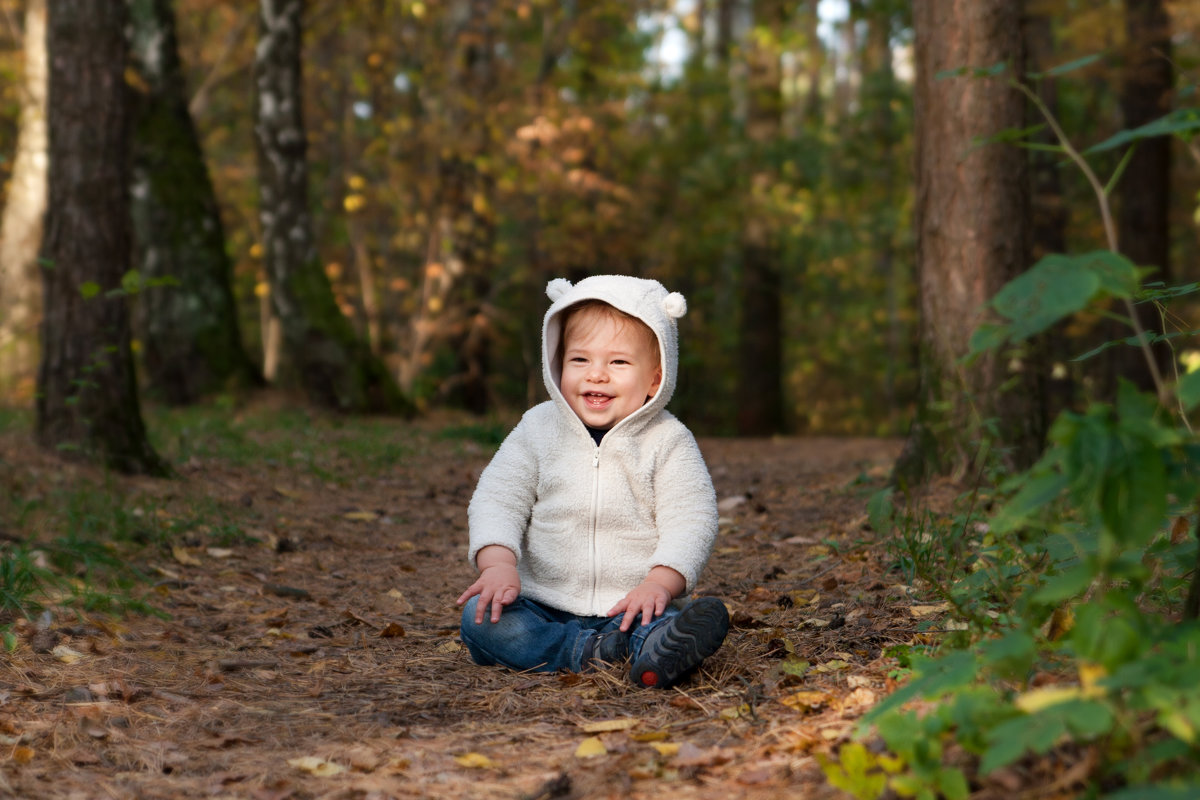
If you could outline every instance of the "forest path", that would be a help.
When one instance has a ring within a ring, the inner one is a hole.
[[[637,690],[618,669],[583,676],[526,674],[474,666],[458,641],[456,597],[473,579],[465,558],[467,501],[492,449],[436,423],[379,422],[371,435],[397,442],[393,450],[356,451],[340,442],[338,423],[316,425],[302,435],[322,441],[321,458],[187,459],[179,481],[125,480],[122,485],[133,520],[152,514],[180,534],[146,553],[158,583],[150,596],[171,618],[57,620],[54,634],[25,638],[0,669],[0,793],[29,798],[221,797],[272,798],[537,798],[660,797],[709,799],[840,796],[826,784],[814,756],[845,741],[858,717],[888,691],[896,661],[884,649],[913,641],[917,622],[911,602],[865,521],[866,498],[881,485],[900,443],[874,439],[701,440],[722,504],[720,539],[699,590],[725,599],[735,625],[723,649],[687,682],[668,692]],[[31,482],[85,480],[90,473],[29,453],[28,439],[4,435],[0,455]],[[209,508],[205,524],[178,524],[199,508]]]

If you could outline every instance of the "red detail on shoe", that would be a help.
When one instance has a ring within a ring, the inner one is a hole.
[[[651,687],[657,685],[658,677],[656,673],[648,670],[641,675],[641,681],[644,686]]]

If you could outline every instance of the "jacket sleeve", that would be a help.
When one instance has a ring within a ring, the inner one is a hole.
[[[504,441],[481,475],[468,507],[469,539],[468,559],[473,566],[479,549],[491,545],[502,545],[513,551],[519,563],[522,556],[522,544],[535,500],[538,481],[538,464],[533,438],[537,427],[527,414]]]
[[[686,580],[685,594],[693,591],[713,549],[718,530],[718,518],[715,490],[701,452],[692,434],[680,424],[679,431],[668,439],[667,445],[659,455],[654,481],[655,489],[656,524],[659,534],[659,541],[653,557],[652,566],[667,566],[679,572]]]

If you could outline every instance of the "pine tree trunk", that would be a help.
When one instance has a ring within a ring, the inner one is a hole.
[[[174,14],[169,0],[130,0],[132,62],[141,80],[134,144],[132,208],[136,245],[136,263],[144,279],[171,279],[177,284],[143,290],[135,307],[135,326],[141,342],[148,393],[171,404],[188,404],[221,389],[244,389],[263,383],[243,346],[231,283],[232,269],[225,247],[223,227],[210,177],[188,107],[182,67],[178,56]]]
[[[737,430],[740,435],[758,436],[776,434],[783,428],[782,278],[781,251],[778,235],[771,220],[769,205],[769,189],[776,178],[762,151],[781,134],[783,104],[778,46],[787,14],[787,4],[776,0],[759,0],[754,5],[755,25],[767,27],[773,34],[771,42],[754,41],[748,42],[748,98],[747,135],[757,152],[758,171],[751,176],[742,241],[741,330],[739,345],[739,361],[741,365],[737,400]]]
[[[1171,281],[1169,232],[1171,136],[1161,136],[1139,141],[1117,186],[1115,202],[1117,212],[1119,250],[1137,265],[1156,268],[1150,280]],[[1170,26],[1163,0],[1124,0],[1126,47],[1120,102],[1126,129],[1136,128],[1164,115],[1171,110],[1174,76],[1171,61]],[[1133,347],[1115,347],[1106,352],[1110,372],[1105,389],[1114,397],[1118,379],[1123,377],[1133,381],[1144,390],[1154,391],[1153,379],[1141,350]],[[1162,332],[1162,324],[1152,306],[1143,305],[1138,308],[1142,324],[1147,330]],[[1154,349],[1161,368],[1169,363],[1170,351],[1165,346]],[[1131,332],[1124,326],[1110,328],[1108,338],[1125,338]]]
[[[301,48],[303,0],[260,0],[260,36],[255,58],[256,124],[260,186],[260,214],[266,267],[273,306],[281,324],[287,365],[314,404],[343,412],[411,413],[412,409],[389,374],[338,308],[328,279],[321,266],[315,246],[308,197],[307,143],[302,108]]]
[[[48,159],[46,121],[46,0],[27,0],[25,16],[24,45],[25,56],[17,150],[0,228],[0,387],[11,396],[31,399],[38,364],[37,345],[37,327],[41,312],[41,279],[37,258],[42,241],[43,217],[46,207]]]
[[[42,250],[45,306],[38,386],[36,434],[41,446],[102,463],[123,472],[163,474],[168,470],[147,441],[136,391],[127,297],[108,293],[119,288],[130,259],[129,188],[129,147],[130,111],[125,80],[126,52],[124,34],[126,7],[124,0],[55,0],[49,4],[47,45],[50,55],[48,92],[49,188],[45,236]]]
[[[960,364],[986,304],[1003,284],[1029,265],[1028,160],[1021,149],[1002,144],[972,148],[973,139],[1023,125],[1025,104],[1020,94],[999,80],[969,78],[938,79],[938,73],[962,67],[987,67],[1004,61],[1018,74],[1023,63],[1019,5],[1008,0],[972,0],[968,2],[926,2],[914,4],[916,80],[915,93],[917,191],[915,213],[921,318],[918,410],[907,445],[896,466],[895,480],[902,485],[913,485],[934,474],[962,474],[977,462],[986,426],[994,426],[997,447],[1008,452],[1014,466],[1028,465],[1040,452],[1044,427],[1036,370],[1010,371],[1008,358],[992,352],[968,367]],[[1010,391],[1001,391],[1006,382],[1016,383]]]

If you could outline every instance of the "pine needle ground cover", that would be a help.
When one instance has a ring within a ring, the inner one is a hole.
[[[562,797],[834,797],[817,759],[847,743],[860,716],[895,687],[896,653],[933,641],[939,609],[915,596],[866,522],[866,498],[881,486],[899,443],[872,439],[701,440],[721,501],[721,534],[699,590],[726,600],[735,625],[725,646],[695,677],[666,693],[636,689],[618,668],[581,676],[524,674],[474,666],[458,640],[455,598],[473,577],[465,560],[466,506],[477,476],[511,421],[440,417],[414,423],[316,416],[259,400],[247,407],[151,414],[151,431],[180,474],[173,480],[119,478],[51,459],[35,451],[20,424],[0,431],[4,547],[22,546],[35,563],[60,532],[72,501],[99,549],[141,576],[108,592],[125,606],[87,604],[62,587],[77,579],[69,567],[45,565],[65,582],[27,599],[32,614],[8,613],[0,686],[0,793],[24,797],[406,797],[539,798]]]

